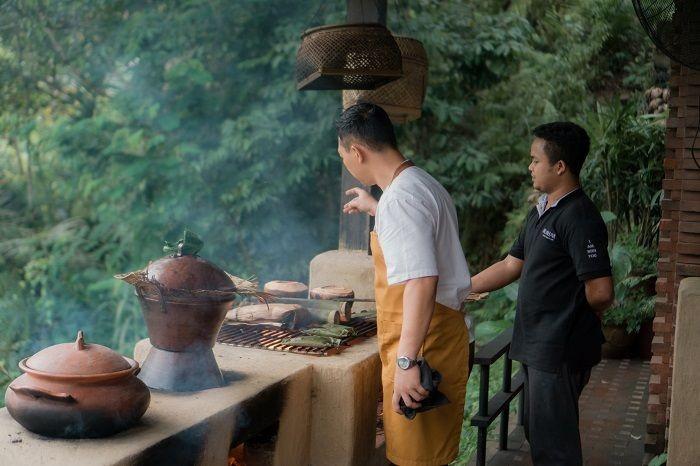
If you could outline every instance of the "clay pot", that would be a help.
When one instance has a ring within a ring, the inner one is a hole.
[[[197,351],[214,347],[218,332],[222,324],[227,311],[231,306],[231,301],[195,301],[184,303],[169,301],[164,302],[165,310],[161,307],[161,300],[143,297],[140,301],[150,340],[155,347],[176,352]]]
[[[157,283],[159,287],[148,287],[138,291],[151,343],[158,348],[176,352],[205,350],[214,346],[217,334],[233,301],[233,293],[236,289],[230,277],[222,270],[213,264],[196,256],[185,255],[164,257],[150,264],[145,271],[150,283]],[[224,292],[220,297],[205,293],[198,297],[195,293],[199,291],[207,292],[216,291]]]
[[[354,299],[354,291],[350,289],[341,286],[333,285],[328,285],[326,286],[318,287],[311,290],[308,296],[312,299],[320,299],[324,300],[335,299]]]
[[[350,300],[354,299],[355,295],[353,290],[345,287],[334,285],[329,285],[313,288],[309,293],[309,297],[312,299],[327,300],[341,300],[345,299]],[[351,300],[342,304],[339,309],[339,322],[346,323],[351,320],[352,315],[351,315],[353,303]]]
[[[308,288],[305,284],[299,282],[291,281],[276,280],[268,282],[264,285],[264,292],[268,293],[274,296],[280,297],[299,298],[307,298]]]
[[[217,266],[195,255],[175,255],[162,258],[152,263],[143,272],[144,280],[132,283],[139,297],[150,340],[153,346],[143,364],[143,369],[139,376],[150,388],[171,391],[193,391],[224,386],[225,382],[216,362],[212,349],[226,314],[235,299],[237,289],[230,276]]]
[[[615,325],[606,325],[602,328],[606,341],[602,346],[602,355],[604,358],[617,359],[625,358],[630,356],[635,340],[635,335],[627,333],[625,326]]]
[[[182,255],[178,256],[167,256],[150,263],[146,269],[146,273],[149,280],[156,281],[167,290],[204,290],[209,291],[214,290],[235,292],[236,288],[228,274],[212,263],[196,255]]]
[[[136,361],[125,357],[102,345],[84,343],[83,332],[79,330],[76,342],[51,346],[20,362],[19,367],[25,373],[9,384],[5,397],[7,408],[11,416],[28,430],[45,436],[68,438],[83,438],[108,436],[131,426],[143,416],[150,402],[150,392],[144,383],[136,377],[140,367]]]

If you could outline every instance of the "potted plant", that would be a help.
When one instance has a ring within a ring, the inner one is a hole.
[[[634,267],[635,258],[626,247],[620,243],[615,243],[610,250],[615,290],[615,302],[611,308],[605,312],[602,321],[604,334],[607,341],[603,346],[603,356],[609,358],[618,358],[630,356],[641,329],[653,320],[655,296],[649,289],[649,284],[653,284],[656,278],[654,273],[642,273]],[[649,263],[645,259],[642,263]]]

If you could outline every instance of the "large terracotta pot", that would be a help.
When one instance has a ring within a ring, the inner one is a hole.
[[[224,386],[224,380],[215,360],[212,350],[219,330],[235,298],[237,289],[230,276],[217,266],[195,255],[175,254],[150,263],[145,270],[123,277],[130,283],[134,285],[139,298],[153,348],[144,362],[140,377],[150,388],[173,391],[191,391]]]
[[[142,417],[150,402],[150,392],[144,383],[136,377],[139,367],[138,362],[125,357],[102,345],[84,343],[83,332],[79,330],[76,342],[54,345],[20,362],[19,367],[24,373],[9,385],[5,397],[7,408],[12,417],[30,431],[51,437],[74,438],[101,437],[110,435],[129,427]]]
[[[137,287],[151,342],[155,347],[171,351],[198,351],[210,348],[215,344],[216,336],[233,301],[236,288],[231,279],[225,272],[213,264],[197,256],[189,255],[165,257],[149,264],[145,271],[149,284],[158,284],[154,286]],[[209,292],[219,292],[221,295],[213,295]]]

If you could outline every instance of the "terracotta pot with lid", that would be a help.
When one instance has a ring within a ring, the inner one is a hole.
[[[83,438],[108,436],[131,426],[143,416],[150,402],[150,392],[144,383],[135,376],[139,370],[138,362],[125,357],[102,345],[85,343],[82,331],[79,331],[75,343],[67,343],[51,346],[20,362],[19,367],[25,373],[9,384],[5,397],[7,408],[11,416],[28,430],[46,436],[66,438]]]
[[[189,352],[207,350],[213,346],[226,313],[231,307],[236,289],[231,278],[219,267],[197,256],[189,255],[165,257],[150,263],[145,271],[148,282],[158,285],[137,287],[151,343],[156,347],[170,351]]]
[[[223,386],[224,380],[216,362],[212,349],[227,312],[238,294],[254,293],[247,288],[246,282],[230,275],[214,264],[196,255],[203,243],[197,237],[186,230],[184,240],[180,241],[175,253],[152,262],[145,269],[116,277],[134,286],[140,301],[152,347],[145,361],[139,377],[151,388],[172,391],[194,391]],[[193,242],[188,246],[188,238]]]

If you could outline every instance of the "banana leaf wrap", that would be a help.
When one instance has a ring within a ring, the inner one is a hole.
[[[326,324],[320,327],[315,327],[302,330],[303,334],[311,336],[317,336],[333,338],[344,338],[357,335],[354,328],[348,326],[333,324]]]
[[[303,335],[284,339],[281,343],[303,347],[322,348],[332,346],[339,347],[343,341],[339,338],[313,335]]]
[[[186,229],[183,234],[183,238],[179,240],[175,243],[164,241],[163,251],[167,254],[188,255],[195,255],[203,248],[204,244],[202,240],[194,233]]]

